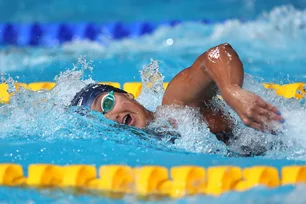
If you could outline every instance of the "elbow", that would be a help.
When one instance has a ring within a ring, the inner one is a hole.
[[[201,58],[202,64],[202,66],[205,70],[211,68],[215,68],[216,66],[220,61],[221,59],[224,63],[226,61],[230,61],[234,58],[239,58],[237,53],[236,52],[229,43],[224,43],[222,44],[221,44],[211,48],[204,53]]]
[[[225,43],[221,44],[211,48],[204,53],[204,59],[206,60],[215,61],[220,59],[221,58],[225,58],[231,55],[236,54],[236,52],[229,43]]]
[[[233,50],[232,46],[228,43],[223,43],[221,44],[217,46],[215,46],[222,50],[228,50],[226,51]]]

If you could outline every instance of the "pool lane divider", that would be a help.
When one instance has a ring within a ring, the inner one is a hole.
[[[76,39],[94,41],[104,44],[106,39],[100,36],[105,36],[109,39],[116,40],[127,38],[133,38],[145,35],[150,34],[160,26],[169,26],[173,27],[182,23],[182,21],[172,20],[173,21],[161,22],[133,22],[129,23],[117,22],[100,24],[94,23],[64,23],[66,22],[58,23],[40,23],[36,22],[27,24],[9,23],[0,24],[0,45],[30,46],[56,46]],[[204,24],[210,24],[217,23],[217,21],[207,20],[200,20],[198,21],[192,21]],[[222,21],[218,22],[222,24]]]
[[[205,195],[218,196],[224,193],[232,191],[241,192],[246,191],[257,186],[264,186],[268,188],[275,188],[287,185],[306,184],[306,166],[283,166],[280,173],[275,167],[269,166],[256,166],[245,168],[234,166],[214,166],[206,168],[198,166],[176,166],[169,169],[161,166],[146,166],[131,168],[133,167],[122,165],[107,165],[99,166],[98,171],[94,165],[70,165],[64,166],[49,164],[32,164],[28,166],[28,176],[24,176],[22,165],[6,163],[0,165],[0,186],[31,188],[55,188],[64,190],[67,188],[89,190],[81,192],[88,192],[93,191],[102,193],[99,195],[116,195],[116,198],[121,198],[126,194],[131,194],[143,197],[154,195],[158,195],[173,198],[180,198],[185,196],[198,195]]]
[[[299,83],[294,83],[281,85],[277,84],[271,84],[267,83],[263,84],[266,89],[270,89],[275,90],[277,95],[282,96],[286,98],[295,98],[300,99],[304,98],[306,92],[305,88],[306,88],[304,81]],[[50,90],[57,84],[53,82],[35,82],[30,84],[22,83],[16,83],[13,85],[16,93],[22,89],[25,89],[33,91]],[[128,92],[132,94],[137,98],[141,92],[143,86],[141,82],[127,82],[123,84],[123,89]],[[14,95],[14,91],[9,93],[8,89],[8,85],[4,83],[0,83],[0,103],[9,103],[11,96]],[[100,82],[98,83],[111,85],[118,88],[121,88],[121,84],[117,82]],[[165,90],[167,88],[168,84],[166,81],[163,85]],[[150,88],[150,83],[146,85]]]

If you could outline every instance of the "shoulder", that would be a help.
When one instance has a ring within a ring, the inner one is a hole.
[[[190,68],[186,68],[180,72],[171,80],[166,89],[163,98],[162,105],[174,105],[172,104],[179,105],[185,105],[185,97],[183,93],[188,93],[188,91],[190,88],[190,86],[189,85],[191,80],[189,74],[190,76],[189,72]]]

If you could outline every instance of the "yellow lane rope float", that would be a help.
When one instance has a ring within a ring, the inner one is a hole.
[[[306,183],[306,166],[283,166],[280,173],[275,167],[267,166],[256,166],[245,168],[234,166],[216,166],[205,168],[197,166],[177,166],[173,167],[169,170],[161,166],[145,166],[133,168],[129,166],[119,165],[106,165],[99,167],[98,172],[94,165],[72,165],[62,166],[50,164],[31,164],[28,168],[28,176],[24,177],[23,168],[18,164],[8,164],[0,164],[0,186],[20,187],[31,188],[57,188],[65,190],[65,188],[74,189],[81,189],[91,191],[99,192],[103,195],[117,195],[131,194],[143,197],[155,195],[173,198],[179,198],[185,196],[196,195],[200,194],[205,195],[217,196],[230,191],[245,191],[257,186],[265,186],[268,188],[274,188],[286,185],[293,185],[301,183]]]
[[[306,89],[305,83],[299,82],[301,83],[294,83],[281,85],[277,84],[264,84],[265,89],[271,89],[275,90],[277,94],[286,98],[295,98],[299,99],[303,98],[306,93],[305,87]],[[27,84],[23,83],[16,83],[14,84],[17,92],[18,91],[19,91],[22,87],[26,89],[34,91],[45,90],[51,90],[56,84],[53,82],[34,82],[36,83],[31,83]],[[123,89],[128,92],[133,94],[136,98],[138,97],[142,89],[142,83],[140,82],[128,82],[123,84]],[[15,93],[8,93],[8,85],[4,83],[3,83],[1,84],[0,85],[0,103],[9,103],[10,99],[10,96],[14,94]],[[118,88],[122,88],[121,87],[120,83],[116,82],[100,82],[98,83],[111,85]],[[166,88],[168,84],[169,83],[164,83],[164,88]]]

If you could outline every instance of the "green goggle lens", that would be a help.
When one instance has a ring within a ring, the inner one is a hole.
[[[112,90],[109,94],[105,95],[102,99],[101,106],[101,110],[102,108],[103,113],[106,113],[110,111],[114,108],[115,104],[115,98],[114,93]]]

